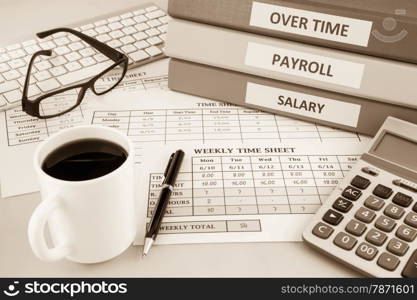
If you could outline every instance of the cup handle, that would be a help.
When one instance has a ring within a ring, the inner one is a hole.
[[[68,255],[70,251],[69,243],[65,242],[52,248],[48,248],[45,238],[44,233],[45,226],[48,219],[51,214],[56,210],[61,207],[61,203],[60,199],[56,196],[49,196],[37,206],[29,222],[28,229],[28,235],[30,244],[33,251],[38,258],[45,261],[56,261],[62,259]]]

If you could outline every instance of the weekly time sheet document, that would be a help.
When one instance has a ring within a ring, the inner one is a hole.
[[[365,144],[351,141],[328,142],[324,143],[307,141],[279,142],[265,142],[238,144],[214,143],[194,145],[187,145],[182,148],[186,154],[171,197],[167,209],[157,240],[159,244],[223,242],[295,241],[300,241],[302,231],[311,217],[327,198],[334,188],[359,158]],[[170,154],[178,148],[175,144],[160,148],[148,148],[145,155],[147,159],[139,167],[141,182],[139,190],[139,215],[141,216],[136,244],[142,244],[146,225],[150,220],[157,201],[165,168]]]

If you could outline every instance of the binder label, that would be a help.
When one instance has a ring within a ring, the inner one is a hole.
[[[248,82],[247,84],[245,101],[246,103],[289,113],[321,120],[344,125],[356,128],[361,110],[361,105],[341,101],[302,93]]]
[[[364,68],[364,64],[357,63],[303,52],[291,50],[253,42],[248,42],[245,60],[245,64],[249,66],[268,70],[321,81],[325,82],[360,89]]]
[[[373,23],[372,21],[368,21],[333,15],[298,9],[282,6],[257,2],[253,2],[249,25],[257,27],[278,31],[328,40],[359,46],[367,47],[369,40]]]

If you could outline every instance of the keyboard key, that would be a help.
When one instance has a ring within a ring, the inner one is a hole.
[[[71,51],[68,47],[64,46],[60,47],[53,49],[54,52],[59,55],[64,55],[70,53]]]
[[[28,91],[28,96],[29,98],[32,97],[39,95],[41,92],[38,87],[34,84],[33,84],[29,86]]]
[[[372,211],[363,207],[359,208],[355,215],[355,218],[363,222],[368,223],[373,222],[371,221],[375,218],[376,214]]]
[[[393,191],[392,189],[381,184],[379,184],[374,188],[373,193],[373,194],[383,199],[387,199],[392,195]]]
[[[84,48],[84,44],[80,42],[76,42],[74,43],[73,43],[68,46],[72,51],[76,51],[80,50]]]
[[[52,64],[52,65],[56,67],[57,66],[59,66],[67,63],[67,61],[64,57],[60,56],[56,56],[58,57],[54,57],[49,60]]]
[[[403,207],[407,207],[411,204],[413,200],[412,197],[407,195],[400,192],[399,192],[393,197],[392,202]]]
[[[370,245],[370,244],[363,242],[358,247],[356,251],[356,254],[360,257],[366,260],[371,260],[377,255],[378,251],[376,247]]]
[[[385,207],[384,214],[394,219],[400,219],[403,215],[405,213],[404,209],[400,207],[393,204],[389,204],[386,208]]]
[[[94,25],[90,23],[91,24],[87,24],[80,27],[80,28],[82,31],[87,30],[94,28]]]
[[[345,213],[349,211],[352,207],[353,206],[352,202],[347,200],[340,197],[333,203],[332,207],[337,210],[343,213]]]
[[[377,198],[373,196],[370,196],[365,200],[364,205],[367,207],[373,210],[378,211],[385,205],[385,201],[381,199]]]
[[[129,56],[134,62],[138,62],[145,59],[149,58],[149,55],[144,51],[140,50],[129,54]]]
[[[107,33],[111,31],[110,28],[105,25],[102,26],[98,27],[95,28],[95,30],[100,34],[102,34]]]
[[[120,38],[126,35],[121,31],[119,30],[115,30],[117,31],[110,32],[109,35],[114,39]]]
[[[121,17],[119,16],[116,16],[109,18],[106,20],[110,23],[116,22],[121,20]]]
[[[27,49],[27,47],[31,46],[35,44],[36,44],[36,40],[32,39],[24,42],[22,42],[22,46],[26,48],[24,49]],[[1,50],[0,52],[1,54]]]
[[[132,12],[128,12],[122,15],[121,16],[122,19],[125,19],[130,18],[134,16]]]
[[[108,24],[108,21],[106,20],[101,20],[96,22],[93,24],[97,27],[102,26]]]
[[[79,51],[79,52],[81,56],[86,57],[92,56],[96,54],[97,54],[97,52],[91,48],[86,48]]]
[[[351,186],[347,186],[342,193],[342,196],[350,200],[355,200],[359,199],[359,198],[362,194],[363,193],[359,190]]]
[[[365,237],[367,241],[377,246],[380,246],[384,244],[387,238],[387,235],[375,229],[371,229]]]
[[[99,41],[104,43],[109,41],[113,39],[107,34],[103,34],[98,36],[97,35],[96,39],[99,40]]]
[[[49,70],[52,75],[55,76],[59,76],[65,74],[67,71],[64,67],[60,66],[52,68]]]
[[[155,6],[152,6],[145,8],[146,12],[150,12],[154,11],[158,9],[159,8]]]
[[[148,36],[152,37],[153,36],[159,35],[160,33],[157,29],[153,28],[151,28],[145,31],[145,32]]]
[[[161,21],[161,23],[167,24],[170,20],[171,18],[169,16],[165,15],[165,16],[159,18],[159,21]]]
[[[162,54],[162,52],[159,48],[155,46],[151,46],[151,47],[145,49],[145,50],[149,55],[154,56],[158,56],[156,55]]]
[[[10,71],[3,73],[4,78],[8,81],[16,79],[22,76],[21,75],[17,70],[10,70]]]
[[[75,62],[71,62],[65,65],[66,69],[71,72],[82,68],[82,67],[78,62],[74,61]]]
[[[41,50],[41,48],[37,45],[36,44],[31,46],[25,47],[26,52],[30,55],[34,54],[36,52]]]
[[[139,24],[147,21],[148,19],[143,15],[137,15],[139,16],[135,16],[133,19],[135,22]],[[144,30],[144,29],[138,29],[139,31]],[[148,25],[147,28],[144,28],[147,29],[150,27]]]
[[[128,54],[133,52],[137,51],[137,48],[132,45],[127,45],[122,47],[121,48],[121,49],[123,52]]]
[[[10,68],[8,64],[4,63],[3,63],[1,64],[0,65],[0,73],[6,72],[6,71],[10,70]]]
[[[13,103],[19,101],[21,101],[22,97],[22,92],[19,90],[15,90],[8,92],[3,94],[3,95],[9,103]]]
[[[70,40],[69,39],[65,37],[62,37],[54,40],[55,44],[59,46],[63,46],[69,44],[70,42]]]
[[[355,220],[351,220],[346,226],[345,230],[349,233],[350,233],[356,236],[361,236],[366,230],[366,225],[360,222]]]
[[[52,90],[56,89],[60,87],[60,85],[57,80],[56,80],[53,78],[50,79],[45,81],[39,82],[37,84],[40,89],[44,92],[48,92]]]
[[[8,52],[9,56],[13,59],[15,59],[23,57],[27,55],[26,52],[21,49],[17,49],[19,50],[13,50],[15,51]]]
[[[161,10],[156,10],[145,14],[145,16],[149,19],[154,19],[159,18],[165,16],[165,13]]]
[[[145,22],[151,27],[157,27],[163,24],[158,20],[156,19],[152,20]]]
[[[48,61],[47,61],[43,60],[45,61],[41,61],[35,64],[36,69],[40,71],[46,70],[52,67],[51,63]]]
[[[42,71],[41,71],[34,74],[34,78],[35,77],[37,81],[43,81],[48,79],[51,78],[51,74],[46,70]]]
[[[112,30],[117,30],[123,28],[123,25],[119,22],[116,22],[108,24],[108,27]]]
[[[125,45],[133,43],[136,41],[133,37],[129,36],[125,36],[121,38],[120,41]]]
[[[404,221],[404,223],[411,226],[415,228],[417,228],[417,214],[413,212],[409,212],[405,218]]]
[[[337,225],[342,221],[343,217],[343,215],[330,209],[324,214],[323,219],[324,221],[332,225]]]
[[[158,45],[163,43],[163,39],[162,41],[159,37],[155,36],[153,37],[152,37],[146,40],[149,44],[154,45]]]
[[[117,39],[115,39],[110,41],[106,44],[113,48],[117,48],[122,46],[123,44]]]
[[[104,55],[100,53],[96,55],[95,54],[94,58],[97,62],[101,62],[109,60],[109,58]]]
[[[410,242],[414,240],[417,234],[417,231],[407,226],[403,225],[400,225],[396,232],[396,236],[399,238],[408,242]]]
[[[76,61],[82,58],[82,56],[77,52],[72,52],[66,55],[65,56],[65,57],[69,62]]]
[[[384,252],[384,254],[383,252],[379,258],[378,257],[377,263],[379,266],[389,271],[394,271],[398,266],[400,262],[400,260],[396,257],[388,253]]]
[[[336,236],[333,242],[334,242],[334,244],[343,249],[347,250],[351,250],[356,245],[357,241],[357,239],[343,232],[339,232]]]
[[[141,15],[146,13],[147,12],[143,9],[139,9],[141,10],[137,10],[132,13],[135,15]]]
[[[56,46],[53,42],[49,41],[44,41],[46,42],[41,42],[39,45],[43,50],[56,48]]]
[[[140,41],[135,43],[134,42],[134,46],[139,49],[141,49],[139,50],[147,48],[151,45],[145,41]]]
[[[167,32],[167,25],[165,24],[163,25],[157,27],[157,28],[160,32],[165,33]]]
[[[5,52],[4,54],[0,54],[0,63],[2,63],[6,62],[10,60],[10,58]]]
[[[97,62],[91,57],[86,57],[84,58],[79,61],[81,65],[84,65],[82,66],[87,67],[95,64]]]
[[[123,33],[125,33],[127,35],[132,35],[138,32],[137,31],[133,26],[128,26],[130,27],[126,27],[122,29]]]
[[[128,27],[136,24],[136,23],[132,18],[128,18],[121,21],[121,22],[123,26],[124,27]]]
[[[398,256],[402,256],[408,251],[409,247],[409,246],[407,243],[397,239],[394,238],[390,240],[387,246],[387,250],[394,254]]]
[[[318,237],[323,239],[327,239],[333,232],[334,231],[332,227],[321,222],[320,222],[313,228],[312,233]]]
[[[12,81],[8,81],[0,84],[0,94],[16,89],[18,89],[20,87],[17,81],[13,80]]]
[[[148,36],[143,32],[139,32],[135,34],[134,33],[133,38],[134,38],[138,41],[143,40],[148,38]]]
[[[417,250],[415,250],[413,254],[411,256],[404,269],[403,268],[402,276],[408,278],[417,278]]]
[[[26,64],[24,60],[20,59],[15,59],[17,60],[12,60],[8,62],[8,64],[12,69],[16,69],[26,66]]]
[[[383,216],[379,216],[375,223],[375,227],[383,231],[387,232],[391,232],[394,228],[396,225],[395,221],[387,217]]]
[[[9,51],[15,50],[21,48],[21,45],[17,43],[15,44],[13,44],[6,47],[6,50]]]
[[[361,176],[357,175],[352,179],[351,184],[351,185],[357,188],[362,189],[366,189],[370,184],[370,180],[367,179]]]

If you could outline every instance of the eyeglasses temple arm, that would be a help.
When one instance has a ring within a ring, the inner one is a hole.
[[[120,61],[121,59],[126,57],[125,55],[109,46],[91,37],[73,29],[69,28],[61,27],[63,28],[58,28],[45,31],[36,34],[40,38],[44,38],[53,34],[60,32],[67,32],[72,34],[76,36],[98,50],[110,59],[116,62]]]
[[[31,73],[33,65],[34,62],[37,57],[41,55],[46,56],[50,56],[52,55],[52,51],[50,50],[40,50],[33,55],[29,63],[27,71],[26,77],[22,94],[22,100],[28,96],[28,89],[30,81]]]

